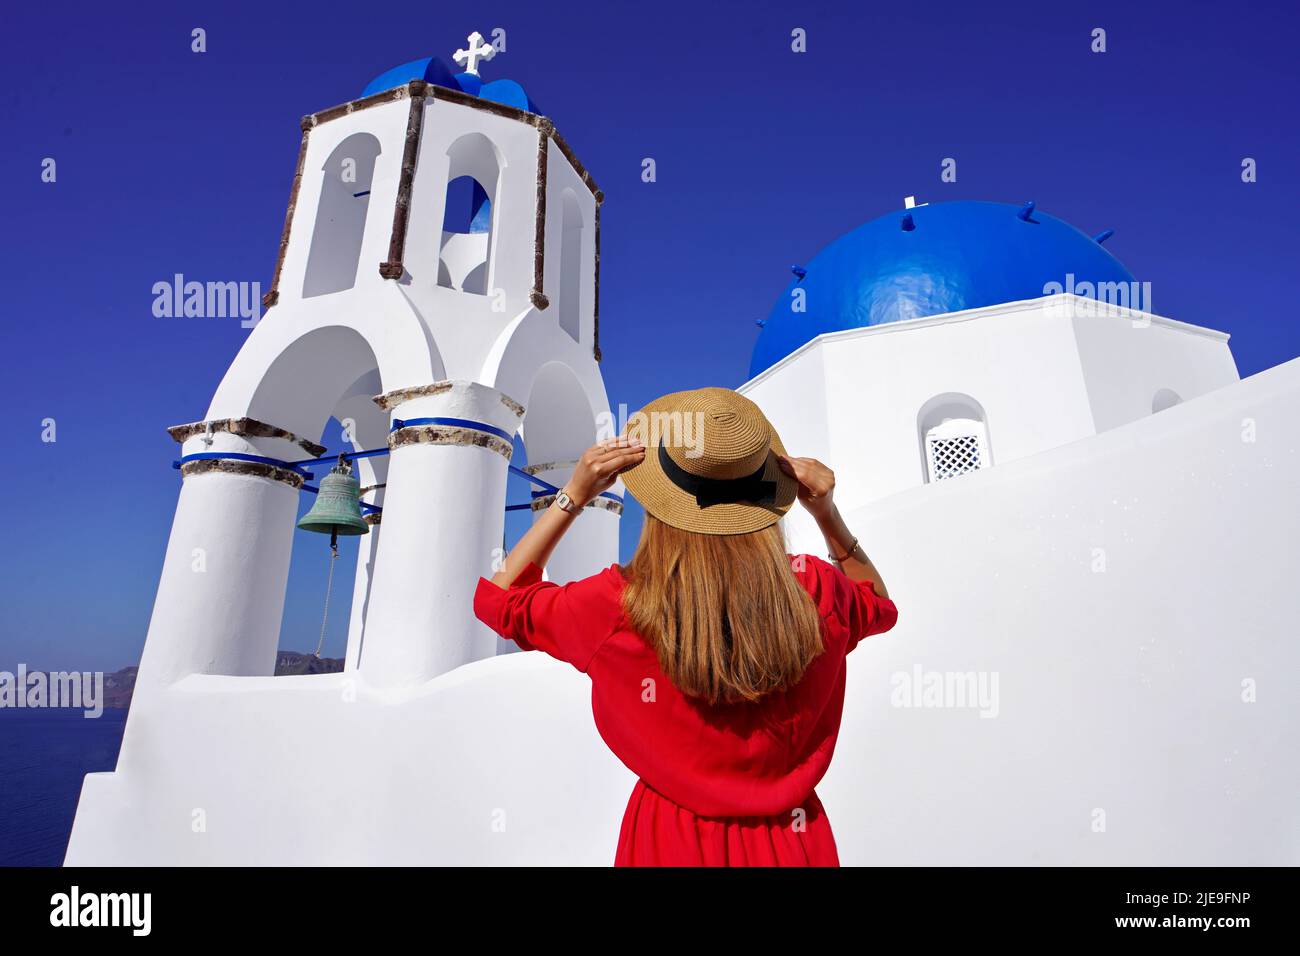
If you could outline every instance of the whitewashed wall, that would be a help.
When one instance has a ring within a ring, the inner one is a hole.
[[[1300,704],[1292,690],[1300,659],[1293,623],[1300,617],[1300,521],[1294,504],[1300,497],[1300,360],[1294,362],[1089,439],[953,481],[920,487],[851,512],[850,522],[882,570],[901,609],[900,625],[854,651],[840,745],[821,792],[846,864],[1245,864],[1299,864]],[[113,773],[87,776],[67,858],[69,864],[176,863],[609,864],[632,777],[602,746],[593,728],[586,678],[538,654],[511,654],[474,663],[412,688],[377,690],[360,674],[275,679],[192,676],[171,687],[138,716],[142,732]],[[983,718],[975,709],[894,707],[895,675],[922,670],[998,674],[997,717]],[[820,553],[822,546],[794,521],[795,544]],[[1242,702],[1246,680],[1256,681],[1256,702]]]

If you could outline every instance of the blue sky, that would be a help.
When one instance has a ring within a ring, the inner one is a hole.
[[[377,7],[348,2],[175,4],[144,1],[129,5],[25,4],[7,11],[0,60],[5,200],[3,423],[13,491],[1,568],[6,610],[0,632],[0,667],[116,668],[139,660],[179,483],[165,426],[200,418],[221,375],[247,334],[236,319],[154,318],[152,284],[172,277],[270,283],[303,114],[355,98],[374,75],[411,58],[452,53],[471,30],[506,29],[508,50],[483,72],[520,81],[568,139],[608,196],[602,214],[601,336],[610,401],[634,408],[667,390],[743,382],[757,327],[797,264],[849,229],[901,205],[902,198],[1026,200],[1090,233],[1115,228],[1107,247],[1153,289],[1155,312],[1228,331],[1241,374],[1249,375],[1300,354],[1294,300],[1300,191],[1296,12],[1280,4],[868,3],[441,4]],[[318,629],[327,550],[318,538],[297,540],[281,647],[310,651]],[[325,653],[342,654],[347,587],[341,588]],[[940,183],[942,158],[958,159],[957,183]],[[191,53],[190,29],[207,30],[208,52]],[[1258,161],[1258,183],[1241,182],[1242,158]],[[808,53],[790,52],[793,28],[807,30]],[[1093,28],[1107,30],[1107,53],[1090,52]],[[43,158],[57,160],[57,183],[40,181]],[[658,182],[641,182],[643,158],[655,158]],[[632,507],[624,536],[630,549],[641,517]],[[57,421],[57,442],[40,441],[44,418]]]

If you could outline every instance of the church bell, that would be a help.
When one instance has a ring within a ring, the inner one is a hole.
[[[367,534],[370,529],[363,517],[360,505],[361,490],[359,482],[345,456],[341,454],[338,462],[321,482],[317,497],[308,513],[298,522],[297,527],[304,530],[325,534],[351,536]]]

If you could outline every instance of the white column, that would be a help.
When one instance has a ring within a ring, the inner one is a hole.
[[[510,440],[471,425],[412,425],[393,432],[382,520],[383,529],[372,583],[359,670],[373,683],[392,685],[419,682],[494,653],[496,636],[473,616],[472,598],[479,576],[490,575],[494,549],[501,548]],[[379,402],[393,411],[394,419],[450,418],[492,427],[513,436],[522,415],[523,407],[493,388],[470,382],[444,382],[382,396]]]
[[[184,465],[181,490],[134,693],[133,711],[147,704],[161,688],[190,674],[269,675],[274,671],[301,480],[291,472],[263,464],[227,459]],[[290,461],[311,457],[293,442],[277,438],[248,438],[217,432],[208,445],[200,435],[185,440],[181,453],[231,452]]]

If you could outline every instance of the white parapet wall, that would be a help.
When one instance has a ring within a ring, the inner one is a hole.
[[[1300,360],[1135,422],[982,472],[901,493],[852,512],[849,520],[887,579],[902,614],[894,631],[863,643],[850,659],[847,705],[836,757],[820,788],[845,864],[1296,865],[1300,858],[1295,796],[1300,790],[1300,702],[1292,690],[1300,659],[1294,636],[1300,613],[1300,514]],[[67,856],[67,864],[610,864],[632,775],[605,749],[592,725],[588,679],[541,654],[509,654],[472,663],[416,686],[376,687],[360,673],[287,678],[192,675],[164,689],[132,720],[140,731],[115,772],[87,776]],[[797,517],[788,529],[797,547],[820,553],[821,543]],[[974,687],[975,697],[958,700],[957,687]]]

